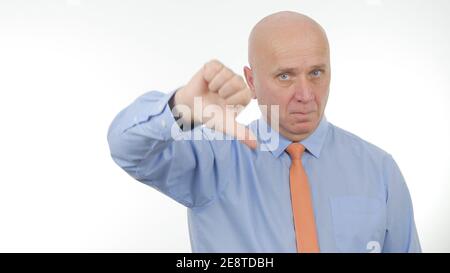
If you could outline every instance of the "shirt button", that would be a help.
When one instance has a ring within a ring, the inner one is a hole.
[[[161,120],[161,124],[162,128],[166,128],[166,124],[165,120]]]

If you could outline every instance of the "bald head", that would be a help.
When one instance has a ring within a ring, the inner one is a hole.
[[[321,48],[329,53],[328,39],[324,30],[318,23],[308,16],[296,12],[288,11],[282,11],[267,16],[260,20],[253,28],[250,34],[248,44],[248,60],[251,67],[256,68],[257,60],[263,58],[274,51],[283,51],[283,47],[288,47],[296,43],[296,46],[304,47],[307,50],[312,47]]]

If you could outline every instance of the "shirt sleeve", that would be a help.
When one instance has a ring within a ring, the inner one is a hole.
[[[383,248],[383,252],[421,252],[421,248],[415,224],[411,197],[403,176],[398,166],[390,154],[384,162],[384,176],[387,188],[387,227],[384,245]]]
[[[151,91],[137,98],[134,102],[119,113],[112,122],[108,131],[108,142],[113,160],[124,170],[135,179],[148,185],[168,196],[179,203],[189,208],[204,206],[212,202],[222,187],[220,180],[216,180],[214,153],[210,141],[179,140],[183,133],[176,122],[168,103],[175,91],[168,94],[156,91]],[[203,130],[200,125],[193,130]]]

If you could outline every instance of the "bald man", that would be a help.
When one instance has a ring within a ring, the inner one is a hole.
[[[114,161],[134,178],[154,188],[187,207],[192,252],[421,252],[414,221],[412,204],[406,184],[398,167],[390,154],[327,121],[324,112],[328,97],[331,73],[329,45],[325,31],[316,21],[302,14],[286,11],[269,15],[256,24],[249,37],[249,67],[244,67],[245,80],[217,60],[208,61],[186,85],[168,93],[154,91],[144,94],[117,115],[108,132],[108,140]],[[236,123],[235,116],[253,99],[257,99],[262,114],[261,118],[246,126]]]

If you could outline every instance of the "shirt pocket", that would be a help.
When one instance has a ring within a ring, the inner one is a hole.
[[[340,252],[381,252],[383,245],[386,227],[386,209],[385,204],[381,199],[359,196],[339,196],[330,198],[334,235],[337,247]]]

